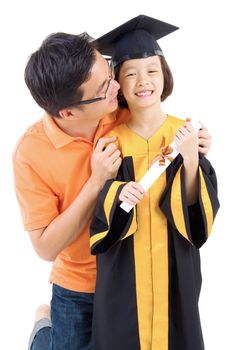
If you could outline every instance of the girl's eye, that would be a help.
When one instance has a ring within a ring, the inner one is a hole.
[[[136,73],[129,73],[125,75],[127,76],[125,77],[132,77],[136,75]]]
[[[154,74],[158,72],[159,71],[153,70],[151,70],[147,73]]]

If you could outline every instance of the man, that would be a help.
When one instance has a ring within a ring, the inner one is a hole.
[[[23,218],[25,228],[28,232],[35,251],[43,259],[53,262],[50,280],[52,284],[51,321],[50,320],[50,309],[44,305],[37,310],[36,321],[29,345],[29,349],[34,350],[52,349],[61,350],[80,350],[89,349],[91,332],[93,297],[95,287],[96,269],[95,258],[90,255],[89,234],[89,225],[98,195],[106,180],[114,178],[121,163],[120,153],[114,144],[115,138],[101,138],[104,134],[124,120],[123,112],[116,118],[112,112],[117,109],[117,95],[119,87],[107,62],[92,45],[87,35],[71,35],[63,33],[56,33],[48,37],[37,51],[31,55],[25,70],[25,81],[34,99],[45,111],[44,117],[28,129],[18,143],[14,155],[14,167],[16,192]],[[203,149],[207,152],[210,142],[208,134],[203,131],[202,140]]]
[[[25,228],[28,232],[35,251],[43,259],[54,262],[49,281],[53,283],[53,291],[51,307],[52,333],[50,342],[50,323],[39,322],[36,326],[31,341],[33,349],[48,349],[48,344],[41,345],[44,339],[44,331],[52,349],[88,349],[91,331],[92,307],[96,273],[95,258],[90,255],[89,242],[89,223],[99,193],[106,180],[114,177],[121,163],[120,153],[113,142],[115,138],[99,138],[118,123],[112,113],[117,107],[117,94],[119,87],[106,60],[94,49],[87,35],[71,35],[63,33],[56,33],[48,37],[37,51],[31,55],[25,70],[25,81],[34,99],[46,112],[43,119],[29,128],[18,143],[14,155],[14,167],[16,191],[22,214]]]

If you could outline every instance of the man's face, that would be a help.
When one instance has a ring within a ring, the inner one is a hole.
[[[81,105],[81,114],[87,118],[92,118],[100,120],[104,116],[112,112],[117,108],[118,104],[117,97],[118,91],[120,87],[118,83],[114,79],[108,63],[105,58],[102,57],[100,53],[96,50],[96,60],[92,68],[91,73],[90,79],[81,86],[83,90],[83,94],[82,101],[86,101],[92,100],[94,102]]]

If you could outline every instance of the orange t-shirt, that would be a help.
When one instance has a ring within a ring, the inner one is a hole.
[[[46,115],[39,121],[29,128],[17,143],[13,158],[16,193],[19,203],[23,219],[25,230],[29,231],[48,226],[52,220],[66,209],[74,200],[91,174],[91,167],[90,162],[92,154],[93,148],[99,138],[125,119],[126,113],[120,113],[120,116],[116,118],[114,114],[108,116],[102,119],[97,130],[93,143],[90,141],[81,137],[72,137],[63,132],[56,124],[51,116]],[[49,281],[70,290],[84,292],[94,292],[95,288],[96,268],[95,257],[90,254],[89,231],[89,224],[83,231],[74,242],[63,250],[57,257],[53,263],[51,274]]]

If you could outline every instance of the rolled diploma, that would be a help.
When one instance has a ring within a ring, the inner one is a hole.
[[[165,159],[165,165],[159,165],[159,161],[157,161],[152,165],[139,182],[145,191],[149,191],[148,190],[151,186],[166,169],[170,164],[171,162],[167,159]],[[176,148],[176,143],[173,141],[169,146],[173,148],[173,152],[168,155],[174,159],[179,153]],[[128,212],[135,206],[125,202],[122,202],[120,206],[124,211]],[[191,121],[191,123],[196,131],[199,131],[202,127],[201,123],[196,121]]]

